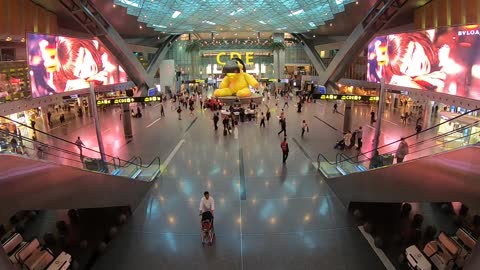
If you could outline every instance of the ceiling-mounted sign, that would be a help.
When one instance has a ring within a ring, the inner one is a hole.
[[[151,96],[153,97],[125,97],[119,98],[101,99],[97,100],[96,104],[99,105],[121,104],[137,103],[140,102],[140,103],[144,102],[148,103],[149,102],[159,102],[162,100],[161,97],[155,96]]]
[[[373,96],[355,95],[351,95],[331,94],[313,94],[313,98],[315,99],[326,100],[337,100],[356,101],[379,101],[379,97],[377,96]]]

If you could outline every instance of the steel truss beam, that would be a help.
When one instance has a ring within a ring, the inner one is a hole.
[[[126,43],[123,39],[110,23],[106,19],[90,0],[58,0],[76,21],[89,33],[95,37],[114,55],[121,64],[130,79],[140,88],[148,88],[148,86],[153,86],[153,78],[149,78],[147,73],[144,68],[128,47]]]
[[[147,69],[147,71],[149,78],[154,78],[158,70],[160,63],[165,57],[168,51],[172,45],[174,41],[180,37],[180,35],[170,35],[157,50]]]
[[[364,47],[376,34],[380,30],[397,15],[399,10],[403,7],[408,0],[378,0],[370,10],[362,21],[353,31],[347,39],[341,49],[335,56],[327,68],[325,72],[321,73],[319,77],[319,84],[332,87],[343,75],[345,71]]]
[[[303,48],[308,57],[317,71],[318,73],[323,72],[327,69],[326,68],[320,56],[317,51],[316,52],[315,46],[312,41],[306,38],[301,34],[292,34],[292,36],[293,36],[300,41]]]

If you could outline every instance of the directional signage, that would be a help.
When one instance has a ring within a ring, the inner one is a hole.
[[[151,96],[153,97],[127,97],[117,98],[103,99],[97,100],[97,105],[102,105],[119,104],[123,104],[136,103],[140,102],[140,103],[144,102],[148,103],[149,102],[159,102],[161,101],[161,97],[155,96]]]
[[[313,97],[314,99],[327,100],[337,100],[356,101],[379,101],[379,97],[377,96],[354,95],[353,95],[333,94],[314,94]]]

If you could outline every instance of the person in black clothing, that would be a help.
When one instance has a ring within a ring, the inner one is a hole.
[[[230,133],[229,124],[229,119],[226,117],[224,117],[222,122],[224,127],[224,134],[228,133],[226,132]]]
[[[31,127],[34,131],[35,129],[35,127],[36,123],[32,118],[31,123]]]
[[[372,125],[376,122],[375,117],[375,112],[373,111],[371,111],[370,116],[371,114],[370,123]]]
[[[286,131],[286,118],[281,118],[280,121],[281,129],[278,133],[279,136],[280,134],[280,133],[284,132],[284,136],[287,136]]]
[[[219,116],[217,111],[216,115],[215,113],[213,118],[214,126],[214,130],[218,130],[218,126]]]
[[[299,101],[297,107],[297,112],[300,113],[301,113],[302,104],[301,101]]]
[[[142,118],[141,110],[139,106],[137,106],[137,112],[136,117],[140,118],[141,116]]]
[[[263,126],[265,129],[265,117],[263,111],[261,114],[260,128],[261,127]]]
[[[163,104],[160,104],[161,108],[161,117],[165,117],[164,108]]]
[[[49,111],[48,110],[47,115],[48,125],[51,125],[51,117],[52,113]]]
[[[338,107],[337,103],[334,103],[333,109],[333,113],[338,113],[337,107]]]
[[[268,109],[266,113],[266,118],[268,123],[271,116],[270,110]]]

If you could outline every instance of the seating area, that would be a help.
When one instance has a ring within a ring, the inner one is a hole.
[[[95,209],[40,211],[22,211],[11,217],[8,224],[0,225],[0,238],[3,249],[16,269],[45,270],[88,269],[101,254],[105,251],[108,244],[119,232],[119,226],[124,225],[131,213],[129,207],[112,207]]]

